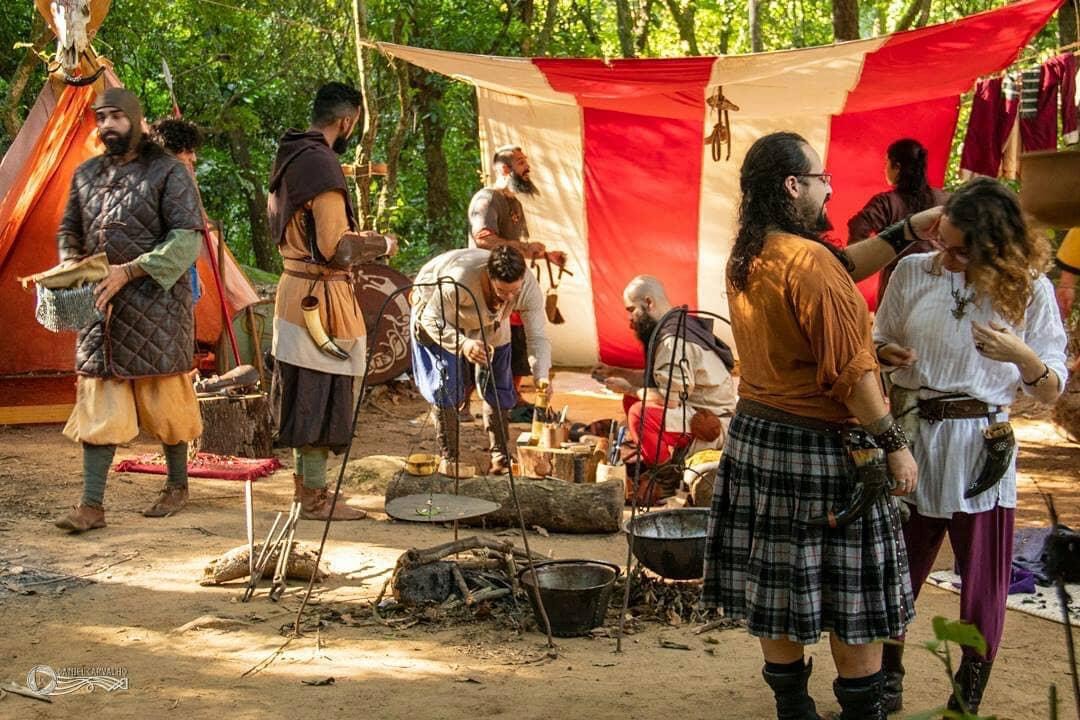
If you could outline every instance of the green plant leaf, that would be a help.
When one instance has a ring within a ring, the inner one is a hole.
[[[940,640],[953,642],[963,646],[972,648],[981,655],[985,655],[987,648],[986,641],[976,627],[972,624],[960,621],[949,621],[943,617],[939,616],[933,618],[933,626],[936,638]]]

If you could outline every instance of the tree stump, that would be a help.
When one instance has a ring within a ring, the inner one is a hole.
[[[519,461],[521,465],[521,474],[528,478],[542,478],[552,477],[569,482],[579,482],[592,483],[596,481],[596,471],[601,455],[590,451],[579,451],[557,448],[542,448],[535,446],[519,445],[517,449]],[[575,461],[578,467],[575,471]]]
[[[196,441],[198,451],[223,455],[252,458],[264,458],[273,456],[272,443],[273,431],[268,398],[262,394],[237,396],[211,396],[198,398],[204,428],[202,436]]]
[[[532,480],[517,478],[517,493],[526,526],[538,525],[550,531],[572,533],[613,533],[620,529],[624,498],[622,482],[579,484],[557,480]],[[460,521],[463,525],[517,526],[517,518],[510,493],[509,479],[505,476],[479,476],[472,478],[458,480],[458,494],[492,501],[500,505],[500,509],[482,517]],[[432,493],[454,493],[455,480],[438,475],[419,477],[403,473],[390,483],[386,495],[387,502],[399,497]]]

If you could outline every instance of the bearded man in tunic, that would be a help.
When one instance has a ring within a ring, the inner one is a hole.
[[[81,164],[73,176],[69,198],[58,233],[60,259],[66,263],[103,252],[108,256],[109,275],[96,286],[96,306],[102,317],[79,331],[76,350],[77,401],[63,433],[83,446],[83,494],[80,503],[55,525],[74,534],[105,527],[104,496],[107,474],[118,444],[134,440],[140,429],[161,441],[168,471],[165,487],[144,515],[158,517],[176,513],[188,501],[187,444],[202,433],[200,413],[189,373],[193,367],[193,328],[192,289],[187,271],[200,251],[202,216],[193,179],[183,164],[142,135],[143,112],[137,96],[122,88],[108,88],[94,103],[96,125],[106,152]]]
[[[363,123],[361,92],[343,83],[330,83],[320,87],[314,100],[311,124],[306,131],[290,130],[282,137],[271,173],[268,204],[271,235],[283,257],[283,270],[276,297],[272,351],[274,364],[271,399],[278,442],[293,449],[295,494],[302,506],[301,518],[320,520],[355,520],[365,517],[364,511],[349,507],[341,497],[336,502],[326,487],[326,465],[330,452],[341,453],[351,444],[355,385],[365,372],[367,333],[355,286],[363,263],[397,252],[395,236],[359,230],[339,158],[345,151],[356,127]]]

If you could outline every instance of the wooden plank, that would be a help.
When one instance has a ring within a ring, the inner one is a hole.
[[[74,406],[73,404],[58,404],[54,405],[35,405],[0,407],[0,425],[63,423],[68,419]]]

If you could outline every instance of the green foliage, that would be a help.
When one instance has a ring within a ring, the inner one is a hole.
[[[198,174],[208,212],[222,223],[228,243],[243,263],[269,266],[266,240],[258,235],[268,173],[278,138],[287,127],[305,127],[314,88],[329,80],[357,81],[352,11],[354,0],[115,0],[94,47],[113,62],[120,79],[142,97],[150,120],[171,113],[172,103],[161,69],[165,59],[175,79],[175,94],[185,116],[205,129],[209,141],[199,154]],[[403,243],[398,266],[412,270],[433,252],[465,244],[467,202],[479,185],[484,159],[479,157],[474,94],[469,86],[413,69],[409,71],[408,128],[399,158],[396,190],[387,202],[380,229],[396,231]],[[547,0],[355,0],[366,12],[368,38],[431,48],[483,54],[618,57],[620,48],[614,3],[609,0],[554,0],[553,23],[546,29]],[[765,50],[805,47],[832,42],[831,0],[774,0],[760,3],[761,33]],[[701,54],[744,53],[751,49],[747,0],[680,0],[676,5],[693,10],[694,40]],[[636,54],[645,57],[679,56],[691,51],[665,1],[628,0],[635,17]],[[384,57],[371,52],[367,72],[377,125],[374,160],[383,159],[399,116],[395,75]],[[0,16],[0,99],[4,98],[25,51],[15,46],[30,41],[33,0],[13,0]],[[905,0],[861,0],[859,25],[865,37],[892,31],[910,3]],[[1000,5],[1002,0],[937,0],[930,7],[929,22],[946,21]],[[44,64],[40,64],[15,106],[15,115],[23,118],[45,78]],[[1033,52],[1056,45],[1055,20],[1033,42]],[[949,181],[955,183],[960,137],[950,164]],[[0,125],[0,152],[9,146],[12,136]],[[377,195],[382,180],[371,187]]]

